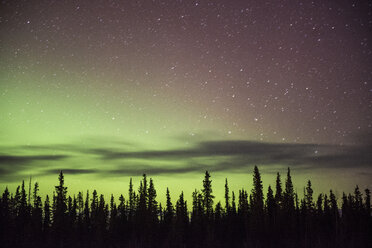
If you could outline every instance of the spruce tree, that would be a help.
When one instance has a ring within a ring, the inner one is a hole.
[[[219,223],[221,221],[222,217],[222,215],[223,211],[222,206],[220,201],[216,204],[215,211],[214,215],[215,223]],[[216,229],[216,226],[215,227]]]
[[[62,222],[66,213],[67,209],[67,187],[64,186],[64,176],[62,170],[59,175],[59,185],[57,186],[55,186],[56,194],[56,206],[54,220],[53,222],[57,222],[59,225],[60,223],[59,222]]]
[[[339,218],[339,214],[338,209],[337,200],[335,195],[331,189],[330,191],[330,201],[331,213],[333,218],[335,222],[337,222]]]
[[[267,213],[270,221],[271,220],[272,220],[274,216],[274,212],[276,208],[276,201],[274,197],[273,192],[270,185],[269,184],[266,200],[266,205]]]
[[[196,222],[196,221],[198,217],[198,191],[195,189],[192,194],[192,212],[191,219],[192,217],[192,222]]]
[[[236,205],[235,194],[233,190],[232,192],[232,201],[231,210],[234,215],[236,214]]]
[[[229,207],[230,209],[229,201],[230,199],[229,194],[229,190],[227,178],[225,180],[225,208],[226,216],[229,212]]]
[[[19,212],[19,218],[22,224],[20,225],[24,225],[28,216],[27,196],[25,189],[25,185],[23,180],[22,182],[21,193],[20,197]],[[23,226],[22,227],[23,229]]]
[[[180,226],[185,227],[187,226],[188,222],[187,206],[187,202],[184,199],[184,195],[182,191],[176,203],[176,221]]]
[[[1,241],[5,247],[7,245],[6,244],[11,242],[11,235],[13,230],[12,229],[13,223],[12,218],[14,218],[14,216],[12,216],[11,207],[11,201],[10,194],[8,188],[9,187],[6,187],[2,196],[0,200],[0,243]]]
[[[276,182],[276,188],[275,197],[276,205],[280,208],[282,206],[283,196],[282,187],[281,178],[279,172],[277,173]]]
[[[50,202],[49,197],[47,194],[46,197],[44,204],[44,211],[43,228],[44,232],[47,236],[49,233],[49,229],[51,225],[51,217]]]
[[[138,207],[137,212],[138,210],[138,215],[137,215],[142,221],[140,222],[145,222],[145,220],[147,216],[147,206],[148,194],[147,179],[146,174],[143,174],[143,179],[140,184],[139,191],[139,198]]]
[[[126,219],[125,202],[125,199],[123,195],[121,194],[119,198],[118,213],[119,214],[121,219],[124,220]]]
[[[83,194],[82,192],[79,192],[77,198],[77,203],[78,215],[81,217],[82,216],[84,207]]]
[[[263,189],[261,177],[257,166],[254,167],[253,182],[252,197],[252,201],[251,205],[252,211],[253,216],[257,216],[259,218],[263,217],[263,208],[264,204],[263,203],[264,199],[263,194]]]
[[[34,185],[33,196],[33,202],[31,210],[32,220],[32,227],[34,235],[34,239],[39,239],[41,235],[42,229],[42,202],[41,198],[38,194],[39,188],[37,181]]]
[[[304,201],[306,210],[310,213],[314,210],[313,193],[312,185],[310,180],[309,179],[305,190],[305,197]]]
[[[364,205],[366,216],[367,217],[371,218],[371,193],[369,189],[367,189],[369,188],[365,189],[365,201]]]
[[[166,196],[166,206],[164,215],[164,219],[165,223],[169,225],[172,221],[174,215],[174,211],[173,206],[171,200],[169,189],[167,187]],[[193,207],[194,209],[194,205],[193,203]]]
[[[152,178],[150,178],[148,192],[148,202],[147,206],[148,208],[148,212],[150,216],[150,220],[155,223],[158,219],[158,215],[157,217],[158,211],[158,204],[156,200],[156,196],[157,196],[155,188],[153,182]]]
[[[92,219],[95,218],[96,214],[97,214],[98,204],[98,194],[96,190],[93,190],[91,204],[90,208],[92,217]]]
[[[90,210],[89,207],[89,191],[87,190],[85,203],[84,206],[84,216],[83,221],[85,226],[85,230],[89,230],[91,226]]]
[[[210,180],[210,175],[208,171],[206,171],[204,180],[203,181],[203,187],[202,191],[203,195],[203,202],[205,211],[207,218],[211,218],[213,213],[213,203],[214,195],[212,195],[212,180]]]
[[[319,194],[316,202],[316,209],[319,216],[321,216],[323,213],[323,194]],[[325,205],[325,202],[324,203]]]
[[[361,213],[362,212],[363,202],[362,198],[362,194],[359,189],[358,185],[356,185],[354,192],[354,207],[358,213]]]
[[[130,220],[133,218],[135,210],[135,194],[133,188],[132,178],[130,178],[129,189],[128,193],[129,203],[129,209],[128,209],[129,211],[128,216]]]
[[[111,194],[110,203],[110,215],[109,230],[112,236],[115,231],[117,220],[117,216],[118,212],[117,211],[117,207],[115,201],[114,196],[115,195]]]
[[[294,210],[294,192],[293,185],[290,172],[290,169],[288,168],[286,181],[285,184],[285,191],[283,195],[283,206],[286,212],[288,213],[292,213]]]
[[[66,216],[67,212],[67,187],[64,186],[64,176],[62,171],[61,171],[58,178],[59,182],[59,185],[55,187],[56,194],[54,198],[53,220],[52,225],[53,223],[53,229],[55,236],[57,244],[61,246],[64,246],[65,240],[64,241],[67,228]]]

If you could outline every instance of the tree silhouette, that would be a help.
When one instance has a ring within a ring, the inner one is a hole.
[[[285,191],[283,195],[283,207],[288,213],[292,213],[294,209],[294,192],[293,185],[290,173],[290,169],[288,168],[286,181],[285,184]]]
[[[132,177],[131,179],[130,177],[129,189],[128,193],[129,203],[129,211],[128,216],[130,221],[131,221],[134,215],[135,211],[135,193],[133,189]]]
[[[213,213],[213,203],[214,195],[212,195],[212,180],[210,179],[210,175],[208,171],[207,172],[206,170],[205,175],[203,182],[203,187],[202,191],[203,195],[203,201],[205,213],[207,218],[211,218]]]
[[[43,239],[46,244],[49,244],[50,242],[50,236],[51,218],[50,202],[48,194],[46,197],[44,205],[44,211],[43,228]]]
[[[314,199],[311,181],[308,181],[302,198],[295,192],[290,173],[288,169],[284,192],[282,193],[280,175],[276,174],[276,194],[269,185],[264,199],[261,176],[258,167],[253,168],[253,188],[250,195],[245,188],[239,190],[238,199],[236,199],[234,191],[230,191],[227,179],[225,179],[225,201],[213,205],[212,183],[208,170],[205,174],[202,190],[196,189],[192,194],[191,220],[188,212],[187,203],[183,191],[173,206],[169,191],[167,187],[165,209],[156,199],[156,190],[153,180],[143,175],[137,195],[133,189],[133,183],[130,179],[127,201],[123,194],[119,196],[117,201],[112,193],[108,205],[103,194],[99,195],[96,190],[90,195],[88,190],[84,201],[82,191],[76,195],[67,195],[67,188],[64,183],[64,176],[62,172],[58,176],[59,183],[54,189],[52,205],[47,194],[43,205],[39,190],[39,184],[35,182],[32,193],[26,193],[24,180],[12,195],[6,187],[0,198],[0,247],[135,247],[183,247],[187,248],[200,247],[338,247],[369,247],[371,243],[372,220],[369,188],[362,192],[357,185],[352,194],[343,193],[341,209],[338,208],[337,199],[332,190],[327,194],[321,193]]]
[[[225,207],[226,215],[228,215],[230,208],[229,202],[230,198],[229,194],[229,190],[227,178],[225,180]]]
[[[279,173],[277,173],[276,182],[276,188],[275,197],[276,205],[278,208],[279,210],[282,206],[283,196],[282,187],[281,178]]]
[[[148,191],[148,212],[150,217],[150,221],[155,224],[158,220],[158,204],[156,200],[156,196],[157,196],[155,188],[153,182],[154,181],[150,178],[149,186]]]
[[[254,169],[253,180],[252,199],[251,207],[252,209],[252,215],[259,216],[263,217],[263,209],[264,203],[263,205],[264,200],[263,193],[263,189],[261,177],[257,166],[255,166]]]
[[[309,179],[307,185],[305,192],[305,196],[304,200],[306,211],[311,212],[314,210],[313,194],[313,190],[311,185],[311,181]]]
[[[164,222],[168,225],[170,225],[172,223],[174,215],[174,209],[171,200],[169,189],[167,187],[166,196],[166,206],[164,216]]]
[[[276,206],[276,202],[270,185],[268,188],[268,190],[266,200],[266,204],[267,214],[269,219],[269,223],[272,225],[274,221],[274,217]]]
[[[59,182],[59,185],[55,186],[55,190],[56,194],[54,198],[53,220],[52,225],[53,230],[55,237],[56,242],[58,246],[63,247],[65,242],[65,234],[67,230],[66,216],[67,212],[67,187],[64,186],[64,176],[62,171],[61,171],[58,178]]]

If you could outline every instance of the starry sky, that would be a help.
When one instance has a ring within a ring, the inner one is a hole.
[[[57,183],[57,172],[63,169],[70,192],[95,188],[105,194],[126,192],[130,176],[138,182],[143,172],[154,178],[159,194],[164,194],[167,185],[175,195],[184,190],[189,196],[194,189],[202,186],[203,171],[211,170],[215,195],[222,196],[225,176],[229,179],[232,189],[251,188],[253,166],[258,165],[263,175],[264,186],[273,185],[276,172],[281,172],[284,178],[287,166],[291,167],[297,189],[300,193],[307,179],[312,179],[315,190],[324,192],[332,188],[342,191],[351,191],[357,183],[362,187],[372,187],[372,48],[371,44],[372,18],[372,4],[367,1],[226,1],[163,0],[112,1],[24,1],[15,0],[0,2],[0,189],[11,188],[32,176],[45,192]]]

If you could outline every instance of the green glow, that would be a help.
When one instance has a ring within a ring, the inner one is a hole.
[[[89,170],[93,173],[66,174],[66,182],[70,193],[96,189],[107,197],[112,193],[116,196],[127,193],[129,178],[133,176],[136,188],[143,172],[152,168],[177,170],[196,166],[200,169],[189,172],[148,174],[154,181],[160,201],[164,198],[166,187],[170,189],[174,201],[182,190],[189,201],[193,190],[202,188],[203,172],[207,169],[211,171],[216,201],[223,199],[224,179],[228,177],[231,190],[237,191],[243,187],[249,190],[252,184],[251,173],[255,164],[245,161],[241,170],[226,168],[218,170],[217,165],[234,161],[232,156],[177,156],[161,156],[154,158],[133,157],[129,158],[105,159],[94,151],[105,149],[116,152],[171,151],[197,149],[199,144],[206,141],[256,141],[294,143],[298,141],[296,133],[302,133],[300,143],[327,143],[324,137],[313,138],[314,133],[295,121],[288,122],[275,111],[271,112],[251,106],[246,98],[260,98],[260,92],[251,91],[235,93],[244,100],[234,102],[229,84],[223,97],[220,88],[204,83],[217,81],[207,70],[196,78],[191,72],[184,76],[176,76],[169,69],[170,62],[156,63],[135,57],[127,66],[102,61],[97,54],[94,61],[71,58],[61,59],[65,54],[63,50],[40,59],[38,48],[14,58],[15,45],[8,41],[6,45],[9,49],[1,51],[3,59],[0,64],[0,156],[6,156],[66,156],[62,159],[37,159],[30,162],[4,161],[4,165],[16,168],[15,173],[0,177],[0,190],[8,186],[13,193],[18,184],[32,176],[33,181],[39,181],[42,194],[50,194],[56,184],[59,170]],[[295,164],[292,168],[294,182],[300,196],[307,179],[312,179],[315,191],[322,192],[335,188],[350,192],[358,182],[361,188],[370,186],[369,167],[330,168],[297,169]],[[274,185],[276,171],[281,172],[284,185],[286,168],[291,165],[284,163],[272,165],[259,164],[265,186]],[[136,174],[116,173],[109,174],[105,171],[138,167],[146,168]],[[200,84],[204,84],[209,89],[200,88]],[[266,117],[258,120],[259,115]]]
[[[222,200],[225,177],[229,179],[231,189],[237,191],[243,187],[249,190],[252,184],[251,173],[254,165],[248,166],[245,173],[231,171],[213,172],[213,164],[230,158],[228,157],[199,157],[186,160],[176,157],[169,159],[120,159],[109,161],[100,160],[95,154],[83,154],[70,148],[62,149],[46,149],[55,145],[73,145],[80,149],[100,149],[105,147],[118,151],[133,151],[179,149],[191,147],[195,142],[206,140],[249,140],[256,136],[255,131],[242,133],[235,130],[230,134],[226,133],[229,122],[201,118],[197,110],[197,104],[185,104],[174,99],[165,98],[160,94],[155,97],[145,91],[147,86],[133,86],[126,88],[128,83],[114,87],[105,87],[111,83],[90,78],[79,79],[74,76],[43,78],[41,73],[30,73],[23,75],[14,75],[9,80],[3,71],[0,89],[2,95],[0,102],[2,117],[0,121],[2,152],[20,156],[45,155],[69,155],[69,158],[56,161],[35,161],[23,167],[16,177],[1,182],[1,191],[8,185],[13,192],[22,179],[27,180],[31,175],[34,181],[39,181],[42,194],[50,193],[57,181],[57,174],[45,173],[45,170],[88,169],[101,170],[114,169],[120,166],[129,167],[144,164],[160,167],[171,168],[192,166],[196,164],[211,166],[214,191],[217,197],[215,201]],[[99,173],[72,175],[66,173],[66,182],[70,193],[75,194],[79,191],[83,191],[96,189],[107,197],[112,193],[116,196],[122,193],[126,195],[130,176],[133,176],[136,188],[141,177],[141,172],[137,176],[121,174],[107,176]],[[159,199],[163,200],[166,187],[170,188],[174,201],[183,190],[189,201],[193,190],[202,188],[203,168],[197,173],[178,173],[166,175],[147,175],[154,178]],[[346,172],[336,172],[332,170],[314,170],[307,172],[297,172],[293,167],[294,179],[300,195],[308,177],[313,180],[315,190],[324,191],[334,188],[351,191],[356,180],[341,177]],[[265,187],[275,182],[274,170],[282,173],[284,184],[286,164],[282,164],[267,170],[261,167]],[[340,174],[331,185],[327,177],[336,173]],[[361,186],[367,186],[369,182],[360,176]],[[40,149],[27,149],[35,146],[40,146]],[[82,85],[89,85],[84,89]],[[73,83],[80,80],[78,84]]]

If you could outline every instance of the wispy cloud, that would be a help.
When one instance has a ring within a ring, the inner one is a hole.
[[[211,157],[216,158],[228,156],[234,158],[234,162],[247,162],[265,165],[277,164],[322,166],[333,167],[368,166],[372,166],[372,153],[370,153],[372,146],[369,144],[341,146],[335,145],[302,144],[274,143],[270,143],[247,141],[235,141],[210,141],[197,143],[194,147],[186,149],[164,150],[151,150],[132,152],[116,152],[106,149],[94,149],[89,151],[100,156],[102,160],[108,160],[133,159],[158,160],[188,159],[192,158]]]
[[[0,180],[5,181],[11,181],[17,178],[17,175],[20,175],[24,171],[34,166],[42,161],[47,161],[51,163],[62,160],[68,157],[67,155],[37,155],[33,156],[17,155],[13,155],[8,154],[4,155],[0,155]]]
[[[9,154],[0,155],[0,181],[6,177],[17,175],[30,166],[34,166],[41,161],[46,161],[50,162],[51,167],[41,169],[41,174],[56,174],[61,169],[70,174],[96,174],[101,176],[112,177],[126,175],[140,175],[144,173],[155,175],[161,175],[187,173],[198,173],[206,170],[232,172],[243,172],[253,165],[257,165],[268,169],[274,166],[289,166],[301,170],[325,168],[343,169],[348,168],[362,168],[369,174],[372,169],[372,142],[363,142],[353,145],[302,144],[292,143],[274,143],[236,140],[220,141],[197,141],[188,148],[180,149],[154,150],[141,150],[137,144],[135,152],[128,144],[121,146],[107,143],[101,147],[97,146],[72,144],[31,147],[19,147],[23,151],[32,149],[41,152],[53,150],[63,155],[48,155],[20,156]],[[78,156],[80,160],[80,168],[71,168],[68,163]],[[97,168],[89,168],[89,164],[84,164],[82,158],[88,158],[96,164]],[[64,167],[60,161],[69,158]],[[75,152],[74,156],[68,155]],[[58,167],[52,165],[58,163]]]

